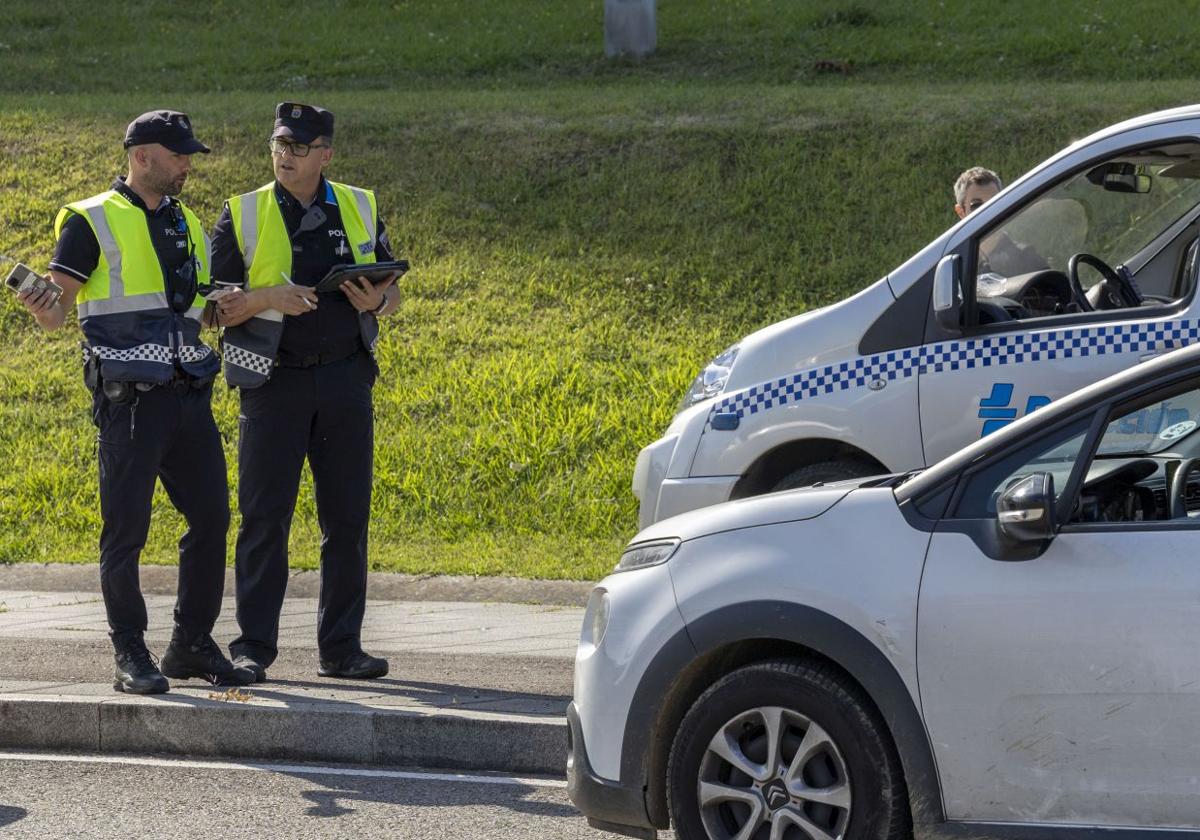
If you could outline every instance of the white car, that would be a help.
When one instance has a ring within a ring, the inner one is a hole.
[[[1200,345],[1119,372],[1015,422],[924,471],[782,492],[710,507],[655,524],[629,544],[617,569],[591,593],[576,658],[567,779],[573,802],[597,827],[649,839],[672,823],[680,840],[883,838],[918,837],[1023,838],[1149,836],[1149,830],[1177,830],[1171,837],[1200,837],[1200,364]]]
[[[1197,238],[1200,233],[1200,110],[1200,105],[1142,116],[1082,139],[1030,171],[882,279],[844,302],[774,324],[738,342],[701,371],[663,437],[639,453],[632,486],[640,502],[640,527],[694,508],[790,487],[924,467],[1051,401],[1151,356],[1193,342],[1200,334],[1200,302],[1195,295]]]

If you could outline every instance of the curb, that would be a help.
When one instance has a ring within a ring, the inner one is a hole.
[[[0,748],[174,755],[267,760],[294,760],[564,775],[568,738],[565,718],[444,709],[430,712],[389,709],[360,704],[310,702],[297,709],[279,701],[261,700],[245,703],[174,692],[159,697],[0,696]]]

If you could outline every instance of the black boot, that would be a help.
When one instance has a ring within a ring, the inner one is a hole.
[[[140,635],[116,643],[115,662],[114,689],[120,692],[139,694],[155,694],[166,693],[169,689],[169,683],[156,665]]]
[[[255,675],[247,669],[235,667],[225,656],[209,634],[191,637],[184,636],[177,628],[161,661],[162,673],[173,679],[201,678],[217,686],[243,686],[255,682]]]
[[[319,676],[355,679],[373,679],[385,676],[388,672],[388,663],[386,659],[372,656],[360,650],[352,653],[337,661],[331,661],[321,657],[318,672]]]
[[[241,655],[234,658],[233,663],[235,667],[247,670],[253,674],[256,682],[262,682],[266,680],[266,668],[258,661],[247,655]]]

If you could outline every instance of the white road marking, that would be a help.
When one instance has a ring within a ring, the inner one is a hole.
[[[33,753],[0,751],[0,761],[11,761],[121,765],[208,770],[234,770],[319,776],[324,775],[458,783],[514,785],[549,788],[566,788],[566,780],[504,776],[493,776],[407,771],[247,761],[243,762],[211,761],[123,756],[77,755],[50,753]]]

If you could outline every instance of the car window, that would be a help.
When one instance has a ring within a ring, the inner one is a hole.
[[[1130,304],[1102,293],[1103,276],[1099,269],[1084,262],[1077,270],[1080,292],[1092,292],[1089,305],[1080,305],[1069,281],[1069,262],[1077,254],[1089,254],[1116,270],[1200,204],[1200,143],[1177,143],[1169,146],[1117,157],[1076,174],[1042,194],[980,238],[975,245],[975,283],[979,323],[984,324],[1008,320],[1025,320],[1085,310],[1130,308]]]
[[[955,518],[990,518],[996,516],[996,502],[1002,492],[1012,481],[1035,472],[1049,472],[1053,477],[1056,500],[1061,497],[1083,448],[1092,418],[1088,416],[1015,451],[986,463],[970,475],[955,510]]]
[[[1111,457],[1152,455],[1179,446],[1200,427],[1200,387],[1170,397],[1122,415],[1109,423],[1098,445],[1097,455]]]

